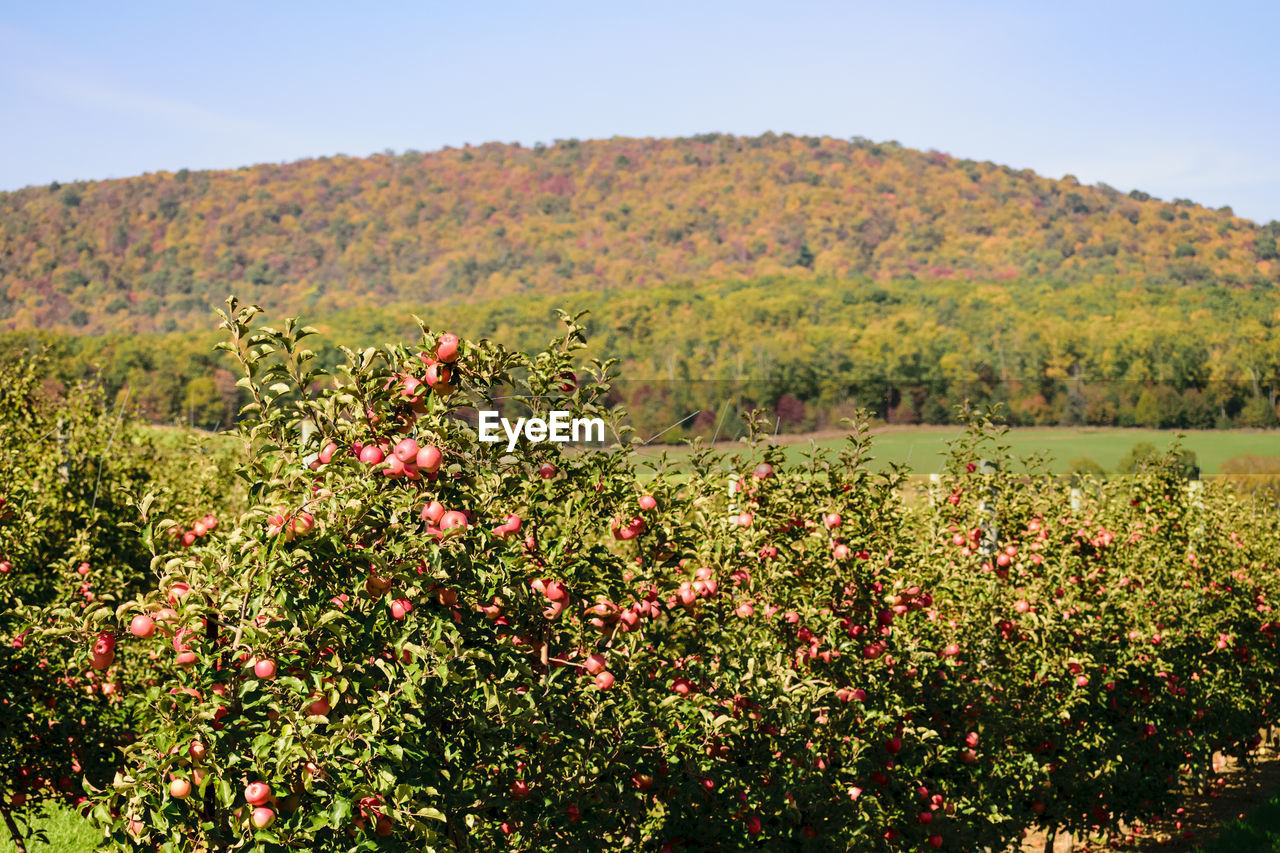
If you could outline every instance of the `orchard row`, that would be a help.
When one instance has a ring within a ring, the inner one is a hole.
[[[1168,459],[1125,481],[1093,484],[1077,505],[1050,476],[1010,473],[997,426],[980,414],[951,448],[946,474],[926,502],[904,505],[901,475],[869,471],[870,439],[858,423],[841,453],[787,463],[777,448],[754,440],[728,456],[700,449],[679,465],[642,462],[624,446],[578,450],[522,440],[513,449],[480,440],[456,410],[518,396],[536,417],[556,409],[603,420],[625,440],[621,413],[606,405],[610,364],[585,360],[577,318],[542,352],[523,354],[426,330],[418,343],[349,352],[338,370],[320,372],[296,323],[269,329],[233,302],[223,321],[249,393],[235,478],[210,458],[150,479],[104,464],[105,491],[68,501],[83,471],[62,480],[22,473],[40,434],[34,425],[5,463],[23,485],[3,495],[13,514],[0,524],[1,587],[22,605],[2,628],[15,638],[0,713],[20,736],[0,746],[6,817],[18,819],[51,797],[78,801],[116,849],[211,850],[1008,850],[1035,829],[1120,837],[1168,814],[1188,787],[1211,782],[1213,753],[1245,754],[1277,716],[1276,513],[1249,514],[1226,492],[1186,493]],[[84,414],[85,448],[99,447],[114,413]]]

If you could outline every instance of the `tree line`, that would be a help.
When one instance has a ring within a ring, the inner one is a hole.
[[[887,423],[951,423],[961,403],[1004,403],[1014,424],[1129,426],[1191,429],[1275,426],[1280,380],[1280,343],[1271,288],[1227,288],[1131,281],[1061,283],[1027,279],[981,285],[969,282],[768,277],[604,293],[596,292],[353,309],[313,319],[325,339],[318,352],[322,363],[337,363],[337,344],[369,346],[415,332],[418,316],[432,328],[503,341],[526,352],[543,345],[555,328],[557,307],[586,311],[594,358],[617,360],[613,401],[626,406],[639,433],[647,436],[680,421],[668,440],[695,434],[731,435],[742,426],[737,415],[758,407],[772,412],[778,432],[798,432],[831,427],[861,407]],[[52,366],[50,383],[95,379],[120,405],[126,402],[152,421],[226,429],[243,401],[228,366],[213,352],[213,329],[201,333],[72,335],[52,331],[0,334],[0,348],[48,348]]]

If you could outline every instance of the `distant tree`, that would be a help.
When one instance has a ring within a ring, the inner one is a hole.
[[[924,423],[939,425],[952,422],[953,414],[944,401],[938,397],[932,394],[926,397],[921,407],[921,418]]]
[[[1179,426],[1183,409],[1181,397],[1174,389],[1164,385],[1145,388],[1139,396],[1134,411],[1134,417],[1137,425],[1165,429]]]
[[[1165,462],[1170,463],[1181,478],[1187,480],[1200,479],[1200,469],[1197,456],[1194,451],[1178,449],[1169,453],[1161,453],[1152,442],[1141,441],[1135,444],[1117,466],[1117,473],[1128,475],[1137,473],[1150,465],[1158,465]]]
[[[1109,389],[1101,386],[1085,386],[1082,390],[1084,401],[1084,420],[1086,424],[1110,426],[1116,422],[1117,414],[1117,405]]]
[[[1135,444],[1119,462],[1116,469],[1117,473],[1128,475],[1137,472],[1145,463],[1159,456],[1159,451],[1152,442],[1142,441]]]
[[[1174,460],[1176,469],[1183,479],[1188,480],[1199,480],[1201,477],[1201,468],[1199,464],[1197,455],[1194,451],[1188,450],[1179,450],[1175,455]]]
[[[1246,454],[1228,459],[1221,467],[1220,472],[1223,476],[1224,481],[1243,494],[1271,500],[1280,500],[1280,456],[1264,456],[1252,454]]]
[[[791,427],[804,423],[806,411],[804,402],[789,393],[784,393],[778,399],[775,405],[775,413],[782,424]]]
[[[1247,401],[1241,410],[1238,417],[1241,426],[1252,428],[1270,428],[1277,426],[1277,410],[1263,397],[1254,397]]]
[[[899,404],[891,408],[888,413],[887,421],[891,424],[916,424],[920,422],[920,417],[910,399],[909,395],[904,394]]]
[[[802,244],[797,251],[795,259],[795,265],[806,268],[813,268],[815,257],[814,253],[807,244]]]
[[[228,427],[232,425],[242,404],[243,391],[236,383],[236,376],[226,369],[216,369],[213,374],[212,379],[222,405],[222,413],[218,420],[219,424]]]
[[[1106,479],[1106,471],[1102,466],[1090,457],[1084,457],[1070,461],[1067,469],[1066,476],[1072,488],[1079,487],[1086,478],[1101,479]]]
[[[222,397],[213,379],[201,376],[190,380],[186,386],[186,412],[188,423],[205,428],[217,427],[223,418],[224,408]]]
[[[1216,413],[1210,402],[1200,390],[1195,388],[1189,388],[1182,393],[1182,425],[1191,429],[1210,429],[1214,427]]]

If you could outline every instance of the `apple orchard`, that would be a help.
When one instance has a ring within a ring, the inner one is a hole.
[[[37,357],[7,363],[0,399],[6,438],[0,460],[0,587],[4,665],[0,675],[0,811],[15,837],[47,803],[70,802],[101,828],[109,849],[182,851],[1009,850],[1037,830],[1121,840],[1168,816],[1186,792],[1213,782],[1213,754],[1247,755],[1277,716],[1277,513],[1247,508],[1225,489],[1188,494],[1169,459],[1126,479],[1090,484],[1074,509],[1064,483],[1006,458],[999,427],[979,413],[953,445],[932,499],[904,503],[901,472],[872,473],[866,423],[855,423],[844,449],[790,462],[766,440],[749,440],[733,455],[697,447],[678,463],[629,451],[623,413],[606,405],[612,363],[586,360],[582,325],[566,314],[563,335],[531,355],[425,328],[418,343],[349,351],[336,369],[321,371],[304,326],[268,327],[229,300],[221,346],[239,365],[246,397],[233,461],[200,451],[163,455],[89,389],[43,394]],[[520,398],[521,417],[568,411],[604,422],[610,446],[584,449],[527,438],[483,442],[458,411],[492,407],[494,398]]]

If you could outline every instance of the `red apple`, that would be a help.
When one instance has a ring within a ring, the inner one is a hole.
[[[438,501],[432,501],[424,507],[421,513],[422,520],[432,523],[438,523],[444,515],[446,511],[443,505]]]
[[[393,456],[403,463],[415,462],[419,451],[418,443],[413,438],[405,438],[396,444],[393,450]]]
[[[443,456],[441,450],[437,447],[433,445],[426,445],[419,448],[416,454],[415,461],[418,468],[422,471],[429,473],[434,473],[441,467],[443,460]]]
[[[439,520],[439,526],[442,532],[447,532],[454,529],[465,530],[468,525],[466,517],[463,513],[455,510],[451,510],[443,513]]]
[[[259,781],[250,784],[244,789],[245,801],[252,805],[259,806],[267,802],[271,797],[272,792],[270,786],[263,782]]]
[[[427,366],[425,374],[426,383],[439,393],[446,394],[453,390],[449,384],[452,377],[452,371],[448,364],[433,363]]]
[[[459,339],[457,335],[450,333],[445,333],[440,336],[437,343],[436,356],[441,362],[452,363],[458,358]]]

